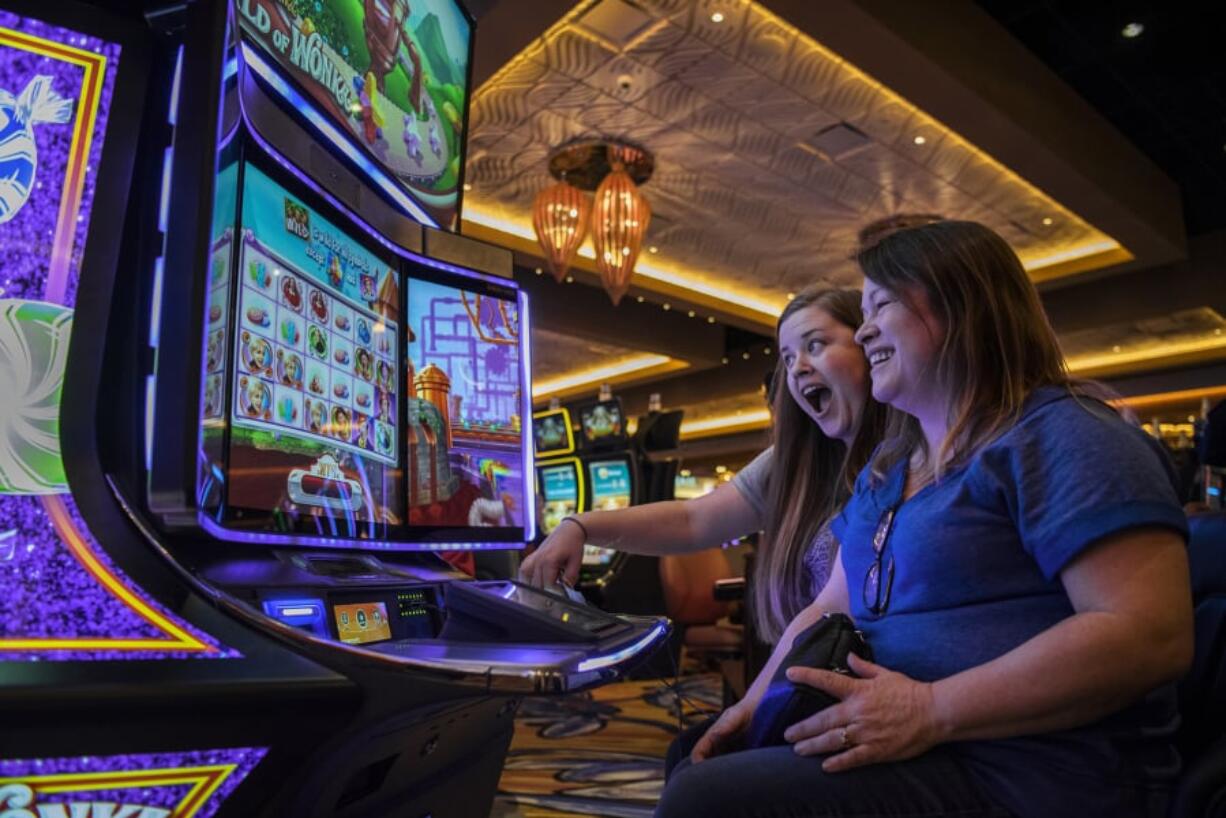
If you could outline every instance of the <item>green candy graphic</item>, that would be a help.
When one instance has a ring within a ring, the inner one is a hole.
[[[59,409],[73,315],[71,308],[48,303],[0,298],[0,494],[55,494],[67,491],[67,482],[60,451],[59,428],[60,424]]]

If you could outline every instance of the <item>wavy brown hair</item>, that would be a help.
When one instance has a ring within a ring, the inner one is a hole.
[[[975,222],[945,220],[895,231],[857,252],[856,259],[867,279],[890,290],[909,309],[913,308],[917,294],[922,292],[946,332],[938,353],[935,378],[951,395],[949,431],[934,460],[935,477],[967,460],[974,452],[1016,423],[1025,400],[1035,388],[1054,385],[1067,387],[1074,393],[1102,399],[1109,394],[1099,385],[1070,378],[1058,342],[1035,289],[1016,254],[998,234]],[[872,461],[874,475],[880,479],[896,462],[927,446],[917,419],[896,411],[888,438]]]
[[[751,591],[754,625],[763,640],[774,644],[790,621],[814,599],[804,561],[820,529],[838,512],[850,496],[856,478],[885,432],[889,410],[868,394],[852,446],[828,437],[796,402],[787,386],[787,375],[780,355],[771,382],[773,460],[766,487],[766,519],[758,565]],[[812,286],[800,292],[785,308],[777,321],[777,334],[784,321],[802,309],[815,306],[853,331],[861,325],[860,290]]]

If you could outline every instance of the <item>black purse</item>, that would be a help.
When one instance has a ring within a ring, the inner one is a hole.
[[[863,635],[848,616],[838,613],[827,613],[819,621],[797,635],[789,652],[781,663],[755,712],[746,736],[746,744],[749,749],[785,744],[783,735],[787,728],[837,702],[833,696],[806,685],[793,683],[786,678],[786,670],[793,666],[816,668],[854,676],[848,665],[848,655],[854,653],[861,658],[872,661],[872,652]]]

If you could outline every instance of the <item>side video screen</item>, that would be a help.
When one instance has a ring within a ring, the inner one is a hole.
[[[208,340],[205,413],[220,413],[223,381],[229,377],[229,434],[228,503],[235,517],[250,519],[272,514],[277,528],[300,530],[314,519],[321,533],[359,537],[355,522],[395,525],[403,522],[398,410],[401,399],[399,274],[393,266],[291,194],[255,166],[245,166],[237,264],[230,287],[236,301],[227,326],[217,299],[208,318],[219,325]],[[225,360],[227,327],[232,333],[230,359]]]
[[[431,528],[480,528],[521,530],[526,521],[524,459],[523,376],[519,310],[516,291],[452,278],[424,266],[407,277],[408,324],[403,334],[407,348],[408,376],[415,390],[407,405],[408,488],[410,525]]]

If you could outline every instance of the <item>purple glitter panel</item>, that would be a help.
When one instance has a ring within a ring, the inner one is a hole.
[[[46,290],[63,184],[69,161],[76,111],[69,123],[36,125],[32,130],[37,150],[37,173],[26,205],[0,229],[6,251],[2,295],[6,298],[48,300],[72,306],[75,302],[79,269],[88,228],[95,186],[93,172],[100,160],[120,51],[119,45],[0,10],[0,27],[106,56],[106,70],[88,157],[68,266],[69,273],[62,294],[49,299]],[[51,76],[53,90],[65,99],[77,100],[81,91],[85,68],[56,58],[6,46],[0,46],[0,88],[17,96],[36,75]]]
[[[0,278],[0,298],[44,302],[74,306],[95,186],[120,53],[120,45],[0,10],[0,87],[14,103],[0,119],[0,162],[20,184],[0,189],[0,240],[6,252]],[[0,661],[216,658],[239,656],[150,601],[111,563],[80,516],[69,494],[46,497],[0,495],[0,614],[0,649],[8,642],[18,650],[0,650]],[[153,616],[164,618],[207,649],[167,650],[113,646],[70,649],[60,646],[26,646],[22,640],[164,640],[169,647],[190,647],[123,601],[89,572],[57,534],[49,512],[61,505],[82,541],[102,567],[139,598]],[[69,56],[39,53],[38,43],[16,43],[14,33],[46,40],[106,58],[95,106],[85,105],[87,69]],[[73,161],[73,133],[90,139],[79,188],[71,182],[82,163]],[[10,114],[32,100],[44,102],[22,134]],[[64,198],[76,195],[76,208],[61,208]],[[78,125],[93,113],[92,131]]]
[[[23,760],[0,760],[0,779],[11,779],[0,790],[0,807],[26,807],[31,811],[44,804],[88,804],[96,802],[138,806],[151,809],[136,814],[161,814],[155,810],[165,810],[172,815],[185,806],[192,818],[211,818],[266,754],[267,748],[233,748],[172,753]],[[100,781],[92,788],[82,788],[65,792],[39,793],[39,777],[84,774],[145,772],[151,775],[180,772],[190,777],[192,768],[223,766],[232,767],[215,791],[194,811],[184,802],[194,785],[178,783],[166,785],[149,782],[132,786],[116,786],[120,781]],[[20,802],[33,796],[25,805]]]

